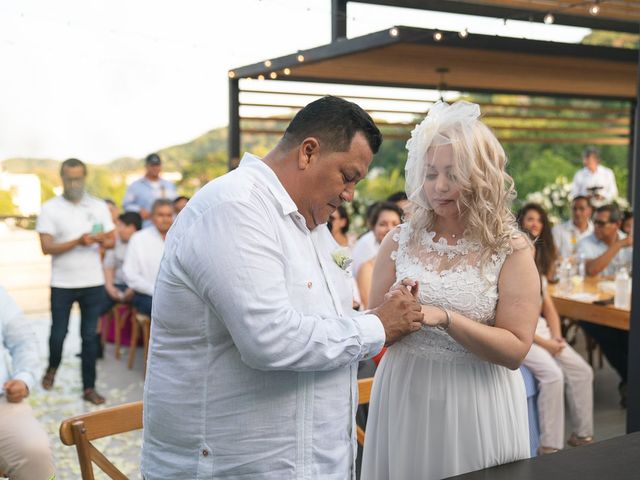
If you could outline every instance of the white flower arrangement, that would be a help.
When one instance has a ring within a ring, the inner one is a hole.
[[[536,203],[542,206],[548,214],[550,222],[555,225],[562,221],[570,218],[572,182],[563,176],[556,178],[555,182],[546,186],[540,191],[529,193],[525,199],[525,203]],[[629,202],[624,198],[618,197],[610,203],[616,203],[622,210],[629,209]]]
[[[344,249],[338,249],[331,253],[332,258],[338,267],[345,271],[349,268],[353,261],[353,260],[349,255]]]

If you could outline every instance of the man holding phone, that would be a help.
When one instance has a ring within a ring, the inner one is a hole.
[[[82,161],[71,158],[62,163],[60,172],[64,193],[46,202],[38,219],[36,229],[39,233],[43,253],[52,256],[51,300],[52,323],[49,344],[50,352],[49,365],[42,380],[42,387],[48,390],[53,387],[56,371],[61,362],[63,344],[66,336],[71,308],[74,302],[78,302],[81,314],[83,399],[95,404],[104,403],[105,399],[95,391],[96,364],[98,345],[95,340],[97,323],[104,296],[104,278],[99,247],[112,248],[115,242],[114,227],[109,210],[105,202],[86,193],[85,184],[87,169]]]

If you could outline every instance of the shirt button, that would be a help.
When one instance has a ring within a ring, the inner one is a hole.
[[[206,457],[210,454],[209,453],[208,450],[204,449],[203,448],[202,455]]]
[[[313,284],[312,283],[310,280],[307,284],[307,286],[310,290],[311,289]]]

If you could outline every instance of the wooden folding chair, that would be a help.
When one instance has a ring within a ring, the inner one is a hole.
[[[114,353],[116,359],[120,359],[121,337],[121,333],[126,321],[132,313],[130,305],[122,303],[116,303],[109,312],[101,317],[101,321],[104,320],[104,322],[101,326],[101,342],[104,349],[111,322],[112,320],[114,323],[114,344],[115,348]],[[124,308],[126,308],[124,312],[120,311]]]
[[[60,426],[60,439],[67,446],[75,445],[76,447],[83,480],[95,480],[93,468],[93,462],[112,479],[119,480],[127,480],[126,476],[118,469],[98,450],[94,447],[91,441],[105,437],[141,429],[142,425],[142,413],[143,409],[142,400],[72,417],[63,421]]]
[[[358,380],[358,389],[359,393],[358,400],[358,405],[368,404],[370,400],[373,381],[373,378],[366,378]],[[356,425],[356,432],[357,440],[360,445],[364,445],[365,431],[358,425]]]

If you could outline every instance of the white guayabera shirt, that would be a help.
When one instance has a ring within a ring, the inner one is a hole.
[[[384,330],[376,315],[353,316],[351,278],[332,261],[331,254],[337,247],[325,225],[309,231],[302,216],[272,170],[257,157],[245,155],[238,169],[210,183],[194,196],[169,232],[154,294],[151,340],[144,396],[144,433],[142,468],[145,479],[194,478],[344,479],[354,476],[355,442],[354,416],[357,405],[357,361],[376,355],[384,343]]]

